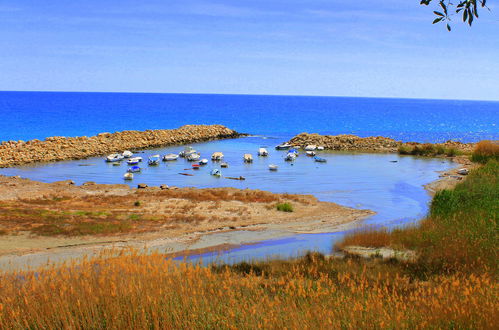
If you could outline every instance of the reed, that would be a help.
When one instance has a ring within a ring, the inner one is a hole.
[[[484,140],[479,142],[476,146],[473,152],[472,157],[472,161],[480,163],[486,163],[489,159],[494,159],[499,162],[499,144],[488,140]]]
[[[426,144],[401,144],[398,149],[399,154],[407,155],[426,156],[439,156],[444,155],[450,157],[462,154],[462,152],[452,147],[448,147],[441,144],[432,144],[428,143]]]

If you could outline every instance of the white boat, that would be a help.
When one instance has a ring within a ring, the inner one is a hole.
[[[125,173],[123,177],[125,181],[126,180],[132,180],[133,178],[133,173],[128,172],[126,173]]]
[[[127,170],[127,172],[132,173],[136,173],[141,172],[141,168],[138,166],[133,166]]]
[[[258,156],[268,156],[268,152],[266,148],[259,148],[258,152]]]
[[[213,176],[220,177],[222,174],[220,170],[218,169],[214,169],[209,173]]]
[[[316,152],[314,151],[306,151],[306,155],[312,157],[316,155]]]
[[[286,150],[292,147],[290,144],[284,143],[282,144],[281,144],[275,147],[275,149],[280,150]]]
[[[174,161],[178,159],[179,155],[172,153],[168,154],[167,154],[163,156],[163,161]]]
[[[142,159],[141,157],[133,157],[131,158],[127,161],[128,166],[129,165],[136,165],[143,160]]]
[[[200,158],[200,154],[198,153],[193,152],[193,153],[188,154],[186,157],[187,160],[190,161],[198,161]]]
[[[196,152],[197,151],[190,146],[186,146],[183,151],[182,150],[179,154],[180,157],[186,157],[191,154]]]
[[[130,158],[134,155],[133,154],[131,151],[125,150],[122,154],[123,157],[126,158]]]
[[[228,163],[224,162],[219,165],[223,168],[228,168],[229,164],[228,166]]]
[[[111,154],[106,157],[106,162],[115,162],[123,160],[124,157],[120,154]]]
[[[204,165],[208,164],[208,159],[201,159],[199,162],[200,165]]]
[[[325,149],[324,146],[319,146],[318,145],[317,150],[319,150],[321,151]]]
[[[315,145],[307,145],[304,150],[307,151],[313,151],[317,149],[317,146]]]
[[[253,162],[253,158],[251,154],[244,154],[243,159],[245,163],[251,163]]]
[[[212,161],[218,161],[222,160],[224,156],[222,152],[214,152],[211,157]]]
[[[160,155],[154,155],[148,158],[148,165],[150,166],[154,166],[159,165],[160,161]]]
[[[270,164],[269,166],[269,170],[272,171],[276,171],[278,170],[278,166],[274,164]]]
[[[297,157],[295,153],[288,153],[285,158],[285,161],[294,161],[296,158]]]

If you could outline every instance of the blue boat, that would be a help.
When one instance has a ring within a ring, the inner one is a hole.
[[[159,155],[155,155],[148,158],[148,165],[151,166],[155,166],[160,164],[160,161],[161,159]]]
[[[134,173],[141,172],[141,168],[138,166],[133,166],[127,170],[127,172],[132,173]]]
[[[316,162],[320,162],[324,163],[328,161],[327,160],[323,158],[316,156],[315,155],[314,159]]]

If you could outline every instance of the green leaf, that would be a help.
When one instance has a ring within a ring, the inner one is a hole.
[[[463,22],[466,22],[468,17],[468,11],[466,10],[464,10],[463,15]]]
[[[446,25],[448,26],[446,26],[448,31],[450,32],[451,30],[451,28],[449,24]]]
[[[434,15],[435,14],[439,16],[445,17],[445,15],[440,12],[436,11],[434,11]]]
[[[440,18],[436,18],[433,22],[432,24],[435,24],[439,22],[444,18],[442,17],[438,17]]]

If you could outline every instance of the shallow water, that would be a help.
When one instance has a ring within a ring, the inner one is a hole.
[[[15,175],[46,182],[71,179],[80,184],[86,181],[94,181],[98,183],[127,183],[134,186],[140,182],[155,186],[166,183],[171,186],[204,188],[209,187],[228,187],[258,189],[281,193],[314,194],[319,200],[333,202],[350,207],[375,210],[377,214],[365,220],[365,224],[386,226],[390,227],[409,223],[421,218],[427,213],[430,196],[422,186],[438,178],[438,171],[446,170],[454,166],[449,160],[422,158],[392,154],[379,154],[332,152],[321,152],[320,156],[327,159],[327,163],[317,163],[302,153],[294,163],[284,162],[285,151],[276,151],[273,147],[283,141],[274,138],[260,137],[249,137],[237,139],[194,144],[194,148],[201,152],[203,158],[210,159],[212,152],[221,151],[225,156],[224,161],[229,162],[229,168],[221,169],[223,176],[239,177],[243,176],[247,180],[239,181],[213,177],[209,174],[212,168],[219,168],[219,163],[212,162],[196,171],[183,169],[189,168],[192,164],[181,158],[174,162],[162,162],[158,167],[148,167],[145,162],[141,163],[142,173],[136,174],[133,182],[124,182],[122,177],[128,167],[125,163],[115,167],[100,158],[33,165],[14,168],[0,169],[0,174]],[[217,259],[230,262],[246,259],[265,258],[278,255],[284,257],[296,256],[307,250],[315,250],[330,253],[335,240],[340,239],[345,232],[322,234],[303,234],[246,245],[224,252],[220,257],[217,252],[202,255],[205,262]],[[177,153],[184,148],[179,146],[145,151],[139,154],[146,160],[148,155],[156,154]],[[267,146],[270,153],[269,157],[257,157],[256,152],[260,146]],[[244,164],[241,157],[245,153],[253,153],[254,159],[253,164]],[[277,172],[268,171],[268,166],[271,162],[280,166]],[[178,175],[182,172],[193,174],[193,176]],[[201,256],[192,256],[193,261]]]

